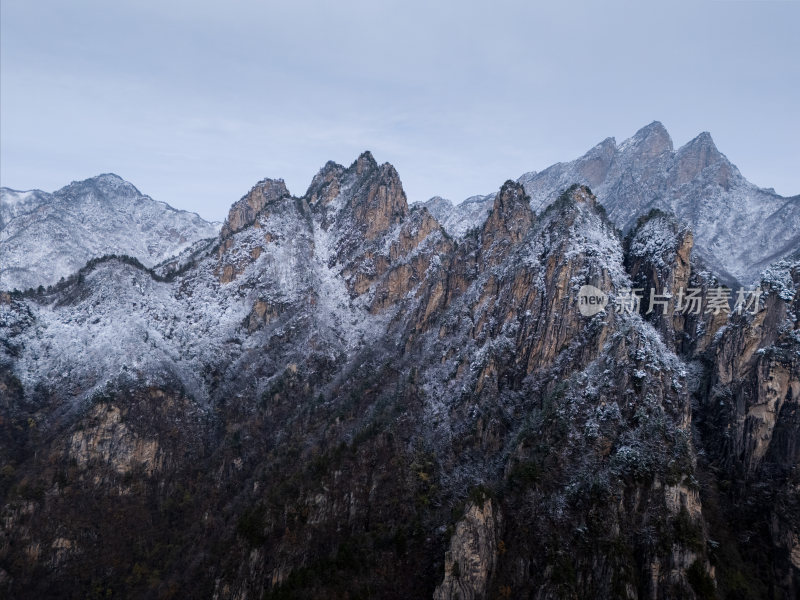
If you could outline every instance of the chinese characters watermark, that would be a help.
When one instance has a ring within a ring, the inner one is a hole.
[[[705,289],[697,287],[679,288],[674,294],[663,290],[659,293],[655,288],[651,288],[645,293],[645,288],[622,288],[613,298],[595,286],[585,285],[580,288],[578,295],[578,308],[582,315],[591,316],[605,310],[608,305],[612,303],[614,312],[631,314],[641,312],[642,302],[647,298],[647,309],[643,314],[658,314],[665,315],[671,312],[678,315],[725,314],[756,314],[760,308],[763,291],[760,287],[750,288],[739,288],[734,296],[732,289],[721,286]]]

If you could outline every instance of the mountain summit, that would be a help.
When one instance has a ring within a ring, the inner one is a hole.
[[[531,196],[534,208],[539,210],[555,198],[559,187],[575,182],[590,185],[606,209],[610,218],[623,230],[631,229],[639,217],[654,209],[670,212],[690,227],[697,241],[694,252],[729,283],[753,284],[769,263],[790,253],[800,245],[800,196],[785,198],[751,184],[717,148],[708,132],[702,133],[674,152],[667,130],[656,121],[641,130],[618,146],[604,145],[603,168],[598,173],[596,148],[574,162],[556,165],[538,174],[523,175],[520,179]]]
[[[0,290],[24,289],[51,284],[75,272],[89,260],[107,254],[122,254],[134,257],[147,266],[152,266],[179,253],[201,239],[215,237],[218,231],[218,225],[206,222],[196,214],[178,210],[144,195],[134,186],[117,175],[108,173],[70,184],[51,194],[37,190],[22,192],[0,187]]]
[[[624,231],[632,229],[638,219],[654,208],[671,213],[693,230],[697,241],[695,253],[729,285],[757,283],[760,272],[772,262],[789,254],[800,245],[800,196],[781,197],[772,190],[759,188],[746,180],[735,166],[717,148],[709,133],[703,132],[675,151],[670,135],[660,122],[654,121],[620,144],[612,138],[605,139],[579,158],[567,163],[558,163],[540,171],[523,174],[518,180],[531,198],[532,208],[538,213],[552,203],[565,188],[575,183],[589,186],[606,209],[611,220]],[[439,200],[436,205],[437,216],[451,235],[460,236],[468,229],[482,223],[492,205],[493,195],[473,197],[450,209]]]

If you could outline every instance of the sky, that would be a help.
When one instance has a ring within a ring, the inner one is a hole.
[[[786,195],[800,194],[800,0],[758,0],[594,2],[353,1],[307,2],[172,0],[2,0],[0,7],[0,186],[49,191],[104,172],[116,172],[148,195],[211,220],[223,220],[231,204],[263,177],[284,178],[292,194],[302,195],[316,172],[330,159],[348,166],[366,148],[379,160],[396,166],[411,203],[440,195],[455,201],[498,189],[504,180],[575,158],[609,135],[621,141],[655,119],[666,125],[677,148],[702,131],[710,131],[719,149],[753,182]]]

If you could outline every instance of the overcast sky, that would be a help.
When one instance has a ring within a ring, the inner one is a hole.
[[[329,159],[348,165],[365,149],[396,166],[411,202],[439,195],[456,200],[496,190],[504,180],[578,156],[609,135],[620,141],[653,120],[663,121],[678,147],[705,129],[749,180],[788,196],[800,193],[800,1],[586,2],[434,2],[396,1],[281,2],[177,0],[2,0],[0,11],[0,184],[17,189],[39,188],[49,191],[103,172],[115,172],[154,198],[220,221],[230,205],[262,177],[283,177],[294,194],[301,195],[318,169]]]

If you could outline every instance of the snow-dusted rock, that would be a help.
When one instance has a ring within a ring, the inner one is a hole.
[[[692,230],[695,238],[695,253],[727,283],[756,284],[761,269],[800,247],[800,196],[783,197],[770,190],[759,188],[746,180],[739,171],[716,147],[710,135],[705,131],[677,150],[673,149],[672,140],[661,123],[654,122],[638,131],[634,136],[620,144],[608,138],[574,161],[554,165],[540,172],[523,174],[519,179],[532,199],[532,206],[537,213],[556,199],[563,189],[574,183],[589,185],[616,225],[626,231],[634,226],[638,218],[655,208],[674,214]]]

